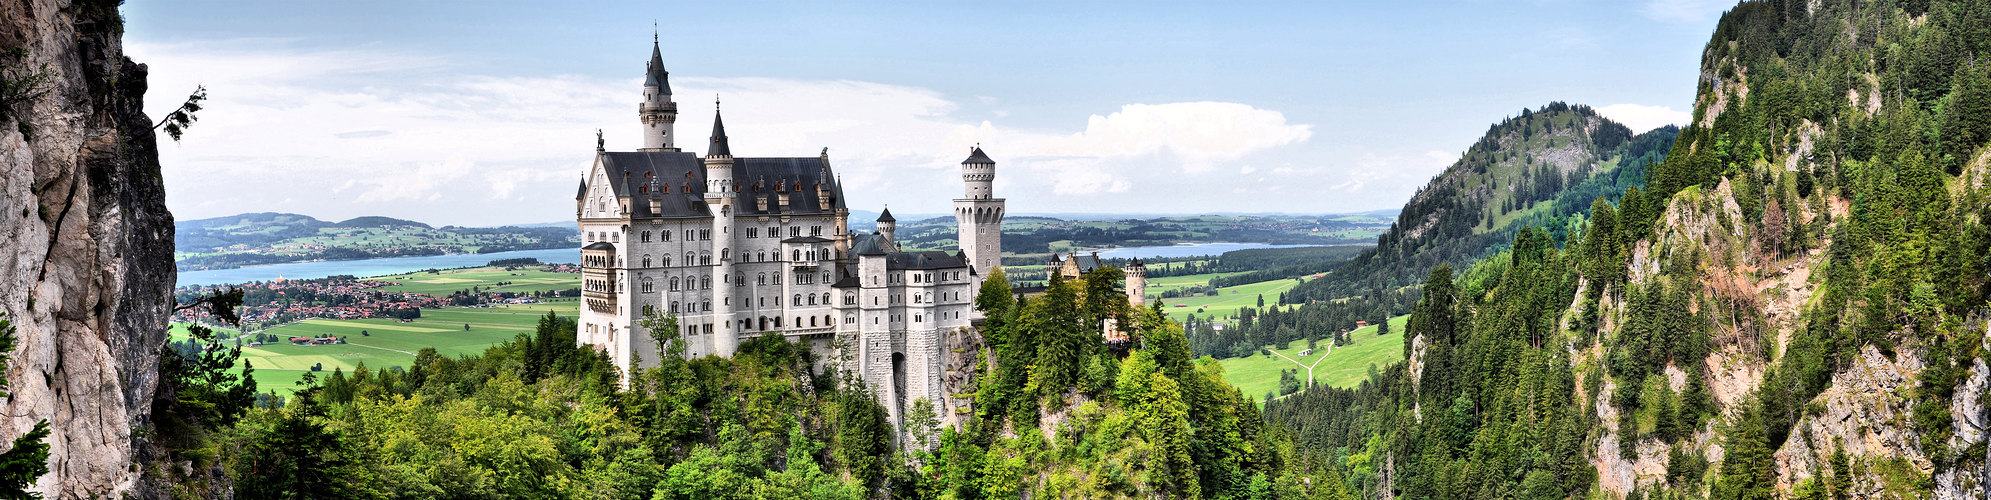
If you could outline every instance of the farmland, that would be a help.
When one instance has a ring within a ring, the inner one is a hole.
[[[579,275],[575,273],[550,272],[531,268],[514,270],[492,267],[475,268],[413,273],[372,278],[366,280],[393,283],[383,291],[417,293],[435,296],[447,295],[459,291],[468,291],[474,287],[485,292],[513,292],[526,293],[549,290],[563,290],[578,287],[580,283]]]

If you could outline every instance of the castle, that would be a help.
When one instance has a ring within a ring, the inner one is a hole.
[[[878,396],[895,424],[916,399],[941,402],[942,335],[970,326],[974,301],[985,273],[1001,264],[1001,227],[1006,203],[991,192],[996,164],[977,146],[961,164],[966,195],[954,201],[960,243],[958,252],[901,251],[894,237],[896,220],[884,209],[873,234],[851,234],[847,201],[826,149],[817,157],[735,157],[717,110],[704,157],[676,147],[676,108],[659,47],[654,44],[637,113],[643,129],[643,147],[633,152],[609,152],[598,142],[596,158],[579,187],[576,217],[582,236],[582,295],[577,342],[605,351],[621,371],[660,360],[660,347],[639,323],[647,311],[676,316],[689,356],[733,356],[741,341],[772,332],[809,347],[822,359],[842,359]]]

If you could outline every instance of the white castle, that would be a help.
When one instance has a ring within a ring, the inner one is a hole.
[[[895,423],[914,400],[924,397],[938,405],[941,397],[941,335],[968,326],[983,275],[1000,264],[1004,200],[992,196],[995,163],[977,146],[962,164],[966,195],[954,202],[959,228],[959,252],[901,252],[894,238],[895,219],[884,209],[872,234],[852,234],[848,229],[848,207],[826,149],[818,157],[736,157],[730,149],[721,118],[716,114],[705,156],[682,151],[674,144],[676,111],[659,47],[654,45],[638,115],[644,127],[644,147],[633,152],[607,152],[600,147],[577,195],[577,218],[582,237],[583,305],[580,309],[578,341],[605,351],[626,376],[631,365],[655,365],[661,350],[639,323],[646,310],[677,317],[690,356],[732,356],[741,342],[772,331],[809,347],[823,360],[837,359],[834,346],[844,346],[855,371],[878,395]]]

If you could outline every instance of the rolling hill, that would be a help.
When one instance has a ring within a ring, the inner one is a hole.
[[[475,253],[574,247],[579,245],[577,230],[572,227],[519,227],[475,228],[448,226],[439,228],[415,221],[377,216],[359,217],[338,222],[329,222],[298,214],[264,212],[175,222],[176,265],[183,270],[228,268],[252,265],[319,260],[350,260],[383,257]]]

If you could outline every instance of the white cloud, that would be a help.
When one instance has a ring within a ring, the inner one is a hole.
[[[1277,111],[1257,109],[1245,104],[1217,102],[1190,102],[1154,105],[1132,104],[1106,116],[1093,115],[1089,118],[1085,131],[1047,143],[1039,150],[1040,154],[1059,156],[1144,156],[1166,151],[1182,159],[1184,169],[1190,172],[1207,172],[1220,162],[1234,160],[1252,152],[1302,142],[1312,136],[1312,125],[1288,124],[1283,114]]]
[[[592,159],[595,129],[601,129],[609,150],[631,150],[641,141],[632,110],[641,92],[639,79],[576,76],[502,77],[457,74],[438,57],[389,51],[295,49],[286,41],[129,45],[133,58],[151,64],[151,111],[163,115],[197,83],[209,87],[210,101],[182,143],[161,145],[172,210],[187,219],[266,210],[292,211],[335,220],[362,215],[393,215],[435,223],[471,225],[555,221],[571,215],[573,185]],[[1019,207],[1053,195],[1131,195],[1158,172],[1206,173],[1247,156],[1308,141],[1312,125],[1289,123],[1283,113],[1236,103],[1212,102],[1136,104],[1065,127],[1026,129],[956,117],[958,104],[935,90],[873,82],[679,76],[672,80],[679,100],[678,147],[702,153],[712,117],[711,95],[721,95],[733,151],[760,156],[814,156],[825,146],[857,207],[898,204],[943,211],[955,187],[958,163],[971,145],[982,144],[1003,166],[997,183]],[[1218,177],[1194,182],[1248,182]]]
[[[1684,126],[1691,120],[1691,112],[1679,111],[1663,106],[1652,106],[1633,104],[1614,104],[1598,108],[1598,112],[1606,118],[1625,124],[1635,133],[1641,133],[1670,124]]]
[[[1642,12],[1649,18],[1664,21],[1699,23],[1712,20],[1736,5],[1736,0],[1649,0]]]

